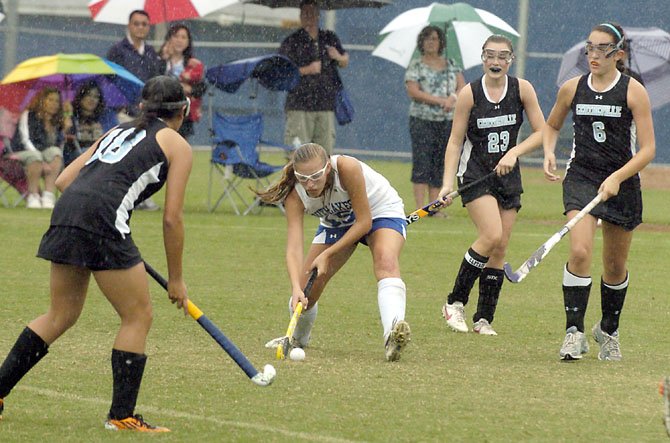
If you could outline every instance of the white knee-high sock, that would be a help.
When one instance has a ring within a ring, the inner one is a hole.
[[[384,278],[378,282],[378,302],[381,320],[384,333],[384,339],[385,341],[391,331],[394,321],[400,320],[404,320],[406,303],[406,286],[401,278]]]
[[[318,303],[317,303],[308,310],[303,310],[298,321],[292,337],[298,342],[301,347],[306,347],[309,343],[312,329],[318,313]],[[291,298],[289,298],[289,302],[288,304],[290,317],[293,315],[293,310],[291,306]]]

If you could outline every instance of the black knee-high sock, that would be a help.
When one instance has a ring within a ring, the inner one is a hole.
[[[14,387],[21,379],[33,367],[48,353],[48,346],[41,337],[34,332],[30,328],[26,327],[19,336],[0,368],[0,399],[6,397]]]
[[[504,271],[501,269],[494,269],[486,267],[482,272],[479,278],[479,296],[477,310],[473,317],[473,322],[476,322],[482,318],[486,319],[489,323],[493,322],[495,312],[499,296],[504,280]]]
[[[111,358],[113,377],[113,396],[112,403],[109,414],[109,419],[123,419],[133,415],[147,358],[146,355],[122,351],[113,349]]]
[[[483,256],[479,254],[470,247],[465,255],[460,267],[452,292],[448,296],[447,303],[452,304],[457,301],[467,304],[472,287],[475,281],[480,275],[485,266],[488,261],[488,257]]]
[[[617,330],[619,325],[619,319],[624,303],[628,286],[628,274],[625,280],[621,283],[617,285],[608,285],[601,278],[601,300],[602,318],[600,324],[602,330],[611,336]]]
[[[582,277],[572,274],[568,269],[566,264],[564,271],[563,287],[564,303],[566,314],[566,330],[575,325],[578,331],[584,332],[584,319],[592,284],[591,277]]]

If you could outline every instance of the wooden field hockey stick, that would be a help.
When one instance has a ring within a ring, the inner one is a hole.
[[[459,189],[448,194],[441,199],[436,200],[419,209],[416,210],[406,216],[407,225],[413,223],[427,216],[435,214],[445,206],[448,199],[452,199],[457,197],[463,192],[476,186],[496,175],[495,170],[486,175],[464,186]]]
[[[580,211],[567,223],[557,232],[553,235],[534,252],[516,271],[512,271],[511,265],[505,262],[504,267],[505,275],[510,282],[514,283],[518,283],[526,277],[532,269],[538,266],[542,259],[546,257],[550,251],[564,236],[598,204],[602,201],[603,193],[599,193],[595,198]]]
[[[287,356],[289,349],[291,340],[298,321],[303,309],[302,303],[298,303],[291,318],[287,329],[286,334],[281,343],[277,346],[276,357],[279,360],[283,360]],[[308,297],[319,270],[315,268],[311,272],[310,276],[303,291],[305,297]]]
[[[217,326],[207,318],[201,310],[189,299],[187,303],[187,310],[189,314],[201,327],[207,331],[210,335],[224,350],[256,385],[263,386],[268,386],[273,382],[276,375],[276,371],[272,365],[266,364],[263,372],[259,372],[248,359],[233,342],[229,340]],[[147,273],[167,291],[168,285],[167,280],[148,264],[144,262]]]

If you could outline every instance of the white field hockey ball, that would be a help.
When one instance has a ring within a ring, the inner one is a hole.
[[[289,358],[294,361],[302,361],[304,360],[306,355],[304,350],[301,348],[296,347],[291,350],[289,354]]]

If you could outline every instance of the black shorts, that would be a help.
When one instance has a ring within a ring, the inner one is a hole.
[[[412,165],[411,182],[418,184],[427,184],[432,188],[442,188],[444,169],[444,161],[446,145],[450,136],[452,124],[452,120],[436,121],[425,120],[415,117],[410,117],[409,127],[412,145]]]
[[[618,194],[604,202],[597,205],[590,214],[607,222],[621,227],[627,231],[633,231],[642,221],[642,199],[639,179],[635,176],[622,183]],[[563,194],[564,214],[572,210],[582,210],[597,194],[600,184],[592,182],[579,174],[568,172],[563,182]]]
[[[521,192],[509,192],[500,177],[495,175],[479,185],[472,188],[468,189],[461,193],[461,201],[464,208],[467,204],[484,195],[490,195],[494,197],[502,208],[506,210],[514,209],[518,212],[521,208]],[[476,180],[469,180],[461,183],[459,178],[459,189]]]
[[[38,250],[37,256],[55,263],[85,267],[92,271],[96,271],[131,268],[142,261],[140,252],[129,235],[124,239],[110,239],[75,227],[51,226],[43,237]]]

